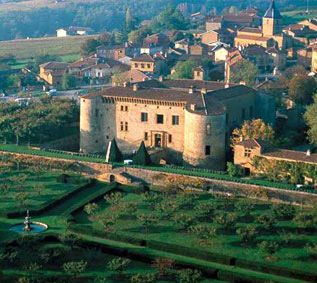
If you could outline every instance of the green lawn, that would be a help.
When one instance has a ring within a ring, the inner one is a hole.
[[[259,261],[282,267],[289,267],[299,270],[314,271],[317,267],[317,263],[308,255],[307,244],[317,244],[316,227],[311,230],[304,228],[300,228],[295,220],[288,220],[275,216],[279,210],[269,203],[259,202],[254,200],[248,201],[243,199],[216,197],[209,194],[180,194],[160,193],[154,194],[150,197],[124,189],[123,198],[115,205],[111,205],[104,200],[99,202],[97,212],[90,216],[84,211],[76,213],[77,228],[87,231],[95,231],[100,236],[108,237],[105,229],[110,233],[138,239],[145,239],[150,242],[154,240],[161,242],[180,246],[183,251],[189,248],[193,248],[200,252],[208,251],[235,257],[239,259],[247,259],[251,261]],[[258,232],[254,241],[243,244],[240,236],[236,234],[236,229],[244,227],[256,227]],[[259,248],[259,244],[264,241],[279,243],[276,252],[271,255]],[[262,215],[273,216],[274,222],[270,228],[264,228],[264,225],[259,223],[257,218]],[[113,226],[104,220],[115,216]],[[300,208],[291,212],[295,215],[301,213]],[[147,220],[148,226],[144,224]],[[315,224],[317,216],[315,215]]]
[[[74,190],[87,183],[87,180],[74,174],[70,183],[62,183],[58,178],[61,174],[61,172],[48,172],[50,173],[42,172],[35,173],[28,170],[22,170],[20,171],[12,171],[0,173],[0,188],[1,192],[0,197],[0,213],[5,213],[28,209],[37,209]]]

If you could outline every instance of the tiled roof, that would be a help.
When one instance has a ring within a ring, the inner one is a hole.
[[[53,62],[48,62],[40,65],[40,67],[48,70],[55,70],[53,71],[61,70],[65,70],[68,66],[68,64],[67,63],[59,62],[51,61]]]
[[[151,55],[145,54],[141,54],[141,55],[135,58],[131,59],[132,62],[155,62],[155,61],[152,57]]]
[[[242,94],[247,94],[255,96],[256,95],[256,91],[252,88],[248,87],[244,85],[236,85],[231,87],[223,89],[219,89],[214,91],[209,92],[213,97],[219,101],[224,101],[222,100],[230,99],[234,97],[239,96]]]
[[[262,34],[262,32],[259,28],[245,27],[241,29],[240,28],[239,32],[244,32],[251,33]]]
[[[280,149],[276,149],[271,151],[263,153],[262,155],[265,157],[269,157],[279,159],[287,160],[295,162],[313,163],[317,163],[317,154],[313,154],[307,155],[307,153],[306,152],[290,150]]]
[[[177,89],[188,89],[193,86],[197,89],[201,89],[205,88],[206,90],[211,91],[217,90],[226,88],[225,87],[225,83],[224,82],[210,81],[203,81],[188,79],[180,79],[176,80],[164,80],[162,83],[165,87]],[[229,85],[234,87],[234,84]]]
[[[97,62],[97,58],[93,57],[86,57],[88,58],[83,58],[70,64],[69,67],[72,68],[79,68],[81,69],[86,68],[90,66],[95,65]]]
[[[112,87],[103,90],[100,92],[90,94],[82,97],[85,98],[91,98],[99,96],[117,98],[115,97],[121,98],[142,99],[150,101],[163,101],[183,103],[189,111],[204,115],[220,115],[224,113],[225,109],[223,105],[211,97],[209,93],[204,95],[199,92],[190,93],[187,91],[183,91],[172,89],[144,89],[142,88],[135,91],[130,87]],[[191,105],[195,104],[195,110],[191,110]]]
[[[254,36],[248,35],[239,35],[235,38],[239,39],[254,40],[258,41],[262,41],[264,42],[270,40],[270,38],[262,36],[258,36],[255,34]]]

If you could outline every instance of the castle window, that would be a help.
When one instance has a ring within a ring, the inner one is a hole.
[[[211,124],[207,124],[206,129],[206,131],[207,135],[211,135]]]
[[[123,122],[120,122],[120,130],[123,131],[124,131],[124,126]]]
[[[172,135],[170,133],[168,136],[168,142],[171,143],[172,143]]]
[[[148,139],[148,132],[145,132],[144,135],[144,140],[147,141]]]
[[[210,156],[211,152],[211,148],[210,145],[206,145],[205,150],[205,154],[206,156]]]
[[[151,65],[149,64],[147,64],[147,68],[150,69],[151,67]]]
[[[121,111],[124,111],[124,107],[125,106],[121,105]]]
[[[242,116],[241,114],[242,120],[245,120],[246,116],[245,114],[246,112],[244,107],[242,110]]]
[[[107,141],[109,138],[109,136],[106,136]]]
[[[252,151],[253,150],[249,148],[245,148],[244,155],[244,156],[249,158],[251,155]]]
[[[141,68],[145,68],[145,66],[142,62],[141,67]]]
[[[133,64],[135,65],[135,68],[138,68],[138,63]]]
[[[128,106],[125,106],[125,110],[127,113],[128,109]]]
[[[128,122],[125,122],[125,131],[128,131]]]
[[[164,115],[160,114],[157,114],[157,118],[156,121],[157,119],[157,124],[163,124],[164,122]]]
[[[141,122],[147,122],[148,120],[148,113],[144,112],[141,112]]]
[[[179,116],[177,115],[173,115],[172,118],[172,125],[179,125]]]

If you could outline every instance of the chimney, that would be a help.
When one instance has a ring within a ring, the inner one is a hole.
[[[191,110],[194,111],[196,110],[196,104],[191,104],[190,107]]]
[[[162,76],[163,75],[159,76],[159,81],[162,82],[164,81],[164,77]]]
[[[311,156],[311,150],[309,148],[306,153],[307,158],[308,157]]]
[[[126,87],[128,86],[128,82],[123,82],[123,87],[127,88]]]
[[[201,94],[206,94],[207,93],[207,89],[206,88],[202,88],[201,90]]]
[[[188,93],[191,94],[193,94],[195,90],[195,87],[193,86],[192,85],[189,89]]]
[[[230,84],[227,82],[226,81],[224,88],[226,89],[230,87]]]
[[[138,84],[134,84],[133,86],[133,90],[134,92],[138,91],[139,87]]]

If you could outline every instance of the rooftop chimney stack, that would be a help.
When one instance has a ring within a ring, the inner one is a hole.
[[[189,94],[193,94],[195,90],[195,87],[194,86],[190,86],[189,90]]]
[[[308,157],[311,156],[311,150],[309,148],[306,153],[306,157],[307,155]]]
[[[134,92],[138,91],[139,87],[138,84],[134,84],[133,86],[133,90]]]

